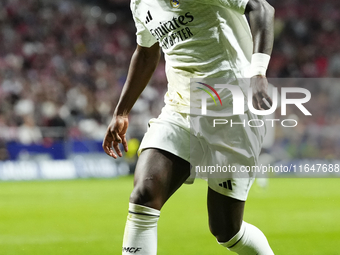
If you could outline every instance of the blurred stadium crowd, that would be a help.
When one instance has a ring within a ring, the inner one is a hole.
[[[120,7],[108,9],[79,1],[13,0],[1,0],[0,5],[0,159],[7,159],[6,144],[13,141],[25,144],[49,144],[56,140],[77,139],[87,139],[102,140],[105,130],[126,78],[130,58],[135,48],[135,29],[129,9],[129,1],[120,1]],[[340,77],[340,2],[328,0],[273,0],[269,1],[276,9],[275,34],[275,45],[267,77],[290,78],[305,78]],[[298,127],[292,131],[278,130],[274,148],[287,158],[335,158],[340,156],[340,112],[340,83],[311,88],[313,117],[300,117]],[[166,80],[164,72],[164,62],[162,59],[150,83],[130,115],[130,125],[129,136],[140,139],[147,128],[147,120],[159,113],[163,103],[163,98],[166,88]]]

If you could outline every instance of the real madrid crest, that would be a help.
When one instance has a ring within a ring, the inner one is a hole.
[[[170,3],[173,8],[178,8],[180,5],[180,0],[170,0]]]

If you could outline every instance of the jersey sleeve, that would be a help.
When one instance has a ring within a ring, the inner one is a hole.
[[[150,47],[156,43],[157,41],[156,39],[145,26],[135,15],[132,11],[132,14],[135,24],[137,30],[136,32],[136,36],[137,44],[143,47]]]
[[[216,5],[222,7],[230,9],[235,11],[241,14],[244,14],[245,12],[246,7],[249,0],[200,0],[200,1],[205,3],[206,4]]]

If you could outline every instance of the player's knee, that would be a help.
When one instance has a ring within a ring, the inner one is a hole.
[[[215,236],[218,241],[219,242],[223,243],[228,241],[236,235],[240,230],[240,224],[235,223],[231,223],[229,224],[223,224],[215,225],[210,224],[210,229],[211,233]]]
[[[135,187],[131,194],[130,198],[130,202],[132,203],[141,205],[153,208],[158,210],[162,207],[161,198],[160,198],[158,193],[153,190],[152,188],[141,185],[137,185],[139,186],[135,186]]]

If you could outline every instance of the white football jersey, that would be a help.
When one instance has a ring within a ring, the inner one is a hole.
[[[137,31],[137,42],[140,46],[149,47],[158,42],[164,52],[166,63],[166,72],[168,83],[168,90],[165,96],[165,104],[177,112],[190,113],[190,78],[215,78],[224,77],[232,79],[246,77],[246,72],[250,65],[251,56],[253,51],[253,42],[249,26],[244,13],[248,0],[131,0],[131,8]]]

